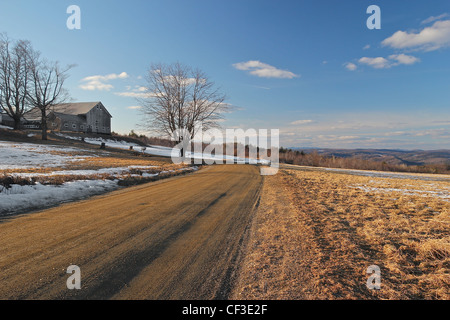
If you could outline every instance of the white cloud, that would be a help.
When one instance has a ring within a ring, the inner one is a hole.
[[[127,109],[136,110],[136,109],[140,109],[143,107],[141,106],[131,106],[127,107]]]
[[[337,139],[342,140],[353,140],[358,139],[361,137],[354,135],[350,135],[346,136],[338,136]]]
[[[194,78],[188,78],[171,75],[164,77],[164,81],[162,80],[159,82],[164,83],[162,82],[171,83],[180,83],[186,86],[190,86],[196,84],[197,80]],[[206,83],[206,79],[199,79],[199,82],[202,83]],[[142,87],[140,88],[145,88],[143,87]]]
[[[394,60],[396,60],[398,64],[403,64],[410,65],[418,62],[421,60],[418,58],[413,56],[402,54],[398,54],[394,55],[390,55],[389,58],[389,59]]]
[[[252,60],[250,61],[233,64],[233,67],[239,70],[247,71],[251,74],[259,77],[270,78],[282,78],[291,79],[300,76],[286,70],[282,70],[268,64],[260,62],[261,61]]]
[[[408,132],[404,131],[396,131],[392,132],[388,132],[383,135],[385,136],[404,136],[411,135]]]
[[[421,61],[419,58],[413,56],[402,54],[393,54],[388,57],[388,59],[381,57],[362,57],[359,61],[360,64],[365,64],[377,69],[385,69],[400,65],[411,65]]]
[[[255,88],[267,90],[271,90],[271,88],[270,87],[266,87],[262,86],[250,85]]]
[[[368,44],[364,46],[363,49],[363,50],[367,50],[370,49],[371,46]]]
[[[133,88],[130,86],[126,86],[127,91],[123,92],[115,92],[114,94],[118,96],[124,97],[143,98],[149,98],[153,96],[154,96],[154,94],[149,92],[147,88],[142,86],[137,86],[137,85]]]
[[[421,24],[427,24],[435,21],[440,20],[449,16],[449,14],[447,13],[443,13],[445,14],[442,14],[438,16],[432,16],[422,21]]]
[[[344,64],[345,68],[351,71],[355,71],[357,68],[357,66],[353,63],[347,62],[349,63],[346,63]]]
[[[415,33],[413,32],[397,31],[390,37],[382,41],[382,45],[391,47],[397,49],[413,49],[427,51],[433,51],[450,45],[450,20],[445,20],[441,21],[437,21],[431,26],[425,28],[419,32]]]
[[[84,82],[79,87],[84,90],[90,90],[88,91],[99,90],[104,90],[108,91],[112,89],[114,87],[110,84],[106,82],[117,79],[123,79],[128,78],[128,74],[125,72],[121,72],[123,73],[117,74],[99,75],[89,76],[82,79],[81,82]]]
[[[155,95],[151,93],[141,92],[127,91],[125,92],[115,92],[114,94],[118,96],[125,97],[143,98],[148,98],[153,96]]]
[[[368,65],[374,68],[378,69],[389,68],[390,66],[390,62],[386,59],[382,57],[377,57],[373,58],[369,57],[363,57],[359,59],[359,63]]]
[[[386,148],[393,149],[397,148],[416,149],[423,146],[424,149],[440,149],[450,147],[450,130],[442,125],[439,119],[443,115],[425,114],[419,111],[406,114],[402,112],[395,113],[391,112],[359,112],[343,113],[337,110],[335,113],[323,114],[311,124],[300,126],[288,126],[281,127],[280,142],[282,146],[313,146],[323,148]]]
[[[146,92],[147,90],[147,88],[142,86],[136,86],[134,90],[138,92]]]
[[[289,124],[294,125],[300,125],[312,123],[315,121],[312,120],[299,120],[292,122]]]

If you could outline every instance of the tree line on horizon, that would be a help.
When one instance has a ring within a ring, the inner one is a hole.
[[[293,164],[293,165],[319,167],[336,168],[362,170],[401,172],[440,174],[450,174],[450,163],[417,165],[394,164],[382,161],[363,159],[357,156],[345,157],[329,156],[321,155],[315,150],[312,152],[305,153],[304,151],[294,150],[281,147],[279,151],[280,163]]]
[[[279,147],[279,162],[282,163],[303,166],[317,167],[336,168],[362,170],[414,173],[445,174],[450,174],[450,163],[418,165],[394,164],[384,161],[364,159],[358,156],[344,157],[320,155],[316,150],[310,152],[306,152],[302,150],[294,150],[287,148]],[[173,147],[177,144],[173,140],[154,137],[149,137],[142,134],[137,134],[132,129],[128,136],[142,142],[147,145],[159,145],[169,147]],[[234,143],[233,151],[230,155],[227,152],[226,144],[223,144],[222,148],[217,148],[217,150],[222,150],[223,155],[237,156],[238,143]],[[245,152],[245,156],[249,157],[249,145],[243,146]],[[114,136],[124,137],[116,133],[113,133]],[[266,152],[270,157],[270,149]],[[208,145],[205,143],[202,150]],[[260,151],[258,147],[258,156]]]

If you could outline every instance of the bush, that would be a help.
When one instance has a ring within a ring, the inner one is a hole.
[[[3,192],[8,190],[12,188],[12,185],[22,185],[20,186],[27,185],[33,185],[37,184],[34,178],[26,178],[14,176],[8,176],[10,175],[2,174],[4,175],[0,175],[0,192]]]

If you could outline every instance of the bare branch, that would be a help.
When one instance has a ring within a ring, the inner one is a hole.
[[[224,102],[226,98],[214,84],[202,71],[198,69],[194,70],[190,67],[184,66],[179,63],[169,65],[159,64],[155,64],[151,66],[146,77],[148,98],[140,99],[145,122],[143,126],[152,131],[157,132],[166,136],[171,136],[174,132],[187,130],[192,139],[195,135],[195,131],[201,122],[204,130],[215,127],[220,127],[219,122],[223,116],[229,109],[229,105]],[[177,138],[181,139],[181,135]]]
[[[26,99],[30,83],[29,61],[28,60],[32,50],[30,42],[22,40],[13,42],[4,34],[0,36],[0,109],[3,109],[14,121],[14,129],[19,129],[21,120],[24,114],[30,107]]]
[[[28,89],[27,99],[30,104],[41,111],[42,140],[47,140],[47,119],[49,112],[54,105],[66,102],[69,98],[68,92],[63,87],[65,81],[68,77],[68,71],[74,66],[69,66],[63,69],[60,66],[58,62],[50,62],[40,58],[40,54],[36,52],[33,52],[29,59],[30,63],[29,65],[31,78],[33,85],[30,91]]]

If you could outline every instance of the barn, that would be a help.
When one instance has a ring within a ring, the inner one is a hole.
[[[99,102],[91,102],[69,103],[59,104],[52,107],[47,117],[47,126],[49,130],[58,131],[79,132],[105,134],[111,134],[111,115],[102,103],[98,101]],[[24,116],[25,120],[23,126],[30,128],[40,123],[41,115],[40,110],[35,108]]]
[[[14,122],[13,118],[8,115],[9,114],[3,113],[1,112],[1,108],[0,110],[0,125],[4,126],[13,127],[14,127]]]

